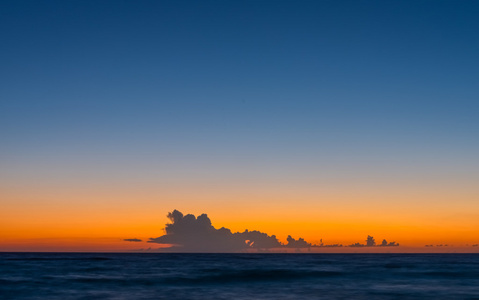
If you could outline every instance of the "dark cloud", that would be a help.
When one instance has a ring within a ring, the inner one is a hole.
[[[313,245],[302,238],[296,239],[290,236],[287,237],[287,244],[282,244],[275,235],[270,235],[256,230],[232,233],[231,230],[223,227],[216,229],[207,215],[203,214],[196,217],[191,214],[184,214],[177,210],[175,210],[167,215],[170,222],[165,227],[165,234],[155,238],[150,238],[148,242],[153,243],[168,245],[168,251],[185,252],[232,252],[245,251],[249,249],[255,249],[259,252],[266,252],[273,248],[290,248],[299,249],[315,247],[342,247],[342,244],[324,245],[321,239],[320,245]],[[355,243],[348,247],[379,247],[400,246],[394,242],[389,243],[384,239],[380,245],[376,245],[375,239],[371,236],[367,236],[366,244]],[[124,241],[135,241],[138,239],[127,239]]]
[[[366,244],[356,243],[349,245],[349,247],[390,247],[399,246],[399,244],[395,242],[389,242],[388,244],[387,240],[383,239],[384,240],[380,243],[382,244],[377,245],[375,240],[373,236],[368,235],[367,239],[366,240]]]
[[[399,244],[395,242],[390,242],[388,243],[386,239],[383,239],[382,243],[378,246],[384,247],[397,246],[399,246]]]
[[[374,237],[373,237],[369,235],[368,236],[366,240],[366,245],[367,247],[371,247],[376,246],[376,243]]]
[[[312,245],[312,247],[327,247],[331,248],[338,247],[343,247],[343,245],[341,244],[324,244],[322,239],[320,239],[320,244],[316,245]]]
[[[245,232],[241,233],[236,233],[240,239],[241,239],[245,240],[247,244],[251,247],[258,248],[274,248],[281,247],[282,245],[277,239],[275,235],[269,236],[265,233],[263,233],[259,231],[253,230],[255,231],[250,231],[246,230]]]
[[[133,242],[142,242],[142,240],[140,239],[134,238],[130,238],[132,239],[125,239],[122,241]]]
[[[167,215],[172,223],[166,224],[165,230],[166,234],[156,238],[151,238],[148,242],[153,243],[174,245],[175,250],[194,252],[232,252],[244,250],[250,248],[263,249],[281,247],[282,245],[274,235],[270,236],[259,231],[248,231],[233,233],[228,229],[223,227],[219,229],[213,227],[211,221],[205,213],[197,217],[191,214],[184,215],[176,209]]]
[[[312,247],[319,247],[319,248],[323,247],[330,248],[343,247],[343,245],[341,244],[322,244],[318,245],[312,245]]]
[[[349,245],[349,247],[365,247],[366,245],[359,243],[356,243]]]
[[[306,242],[303,238],[298,238],[300,239],[296,240],[289,235],[288,234],[287,240],[288,244],[287,242],[286,247],[293,248],[309,248],[312,246],[311,244]]]

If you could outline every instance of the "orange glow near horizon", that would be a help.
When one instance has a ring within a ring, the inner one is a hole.
[[[285,242],[288,235],[316,244],[322,239],[324,244],[340,244],[347,245],[357,242],[363,243],[367,235],[373,235],[379,244],[383,238],[390,242],[395,241],[402,245],[393,251],[412,249],[422,252],[425,245],[449,244],[447,248],[427,249],[431,251],[451,251],[452,247],[477,251],[472,245],[479,243],[479,219],[475,212],[479,211],[479,205],[475,191],[458,189],[398,190],[355,188],[348,190],[332,187],[321,186],[313,188],[284,187],[277,189],[252,185],[241,188],[233,184],[216,187],[194,184],[187,189],[173,187],[102,185],[78,186],[66,185],[62,187],[43,185],[25,187],[12,185],[4,186],[0,191],[3,206],[0,215],[0,251],[134,251],[139,249],[160,248],[160,244],[123,242],[127,238],[138,238],[144,240],[163,235],[163,227],[168,221],[165,214],[175,209],[196,215],[207,213],[216,228],[225,227],[233,231],[256,230],[276,235],[281,242]],[[342,249],[325,249],[331,251],[351,251]],[[458,196],[462,201],[455,201]]]

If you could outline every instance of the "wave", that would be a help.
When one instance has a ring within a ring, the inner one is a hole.
[[[16,261],[101,261],[112,260],[112,258],[102,257],[31,257],[27,258],[8,258],[5,260]]]
[[[300,271],[284,269],[272,269],[268,270],[256,269],[240,270],[236,271],[230,270],[219,270],[213,274],[208,271],[191,275],[163,276],[160,274],[156,277],[151,276],[145,277],[135,277],[98,276],[84,277],[80,276],[69,279],[77,282],[88,283],[119,284],[134,285],[138,284],[147,285],[159,284],[176,285],[193,285],[197,284],[201,285],[208,284],[246,283],[272,281],[276,282],[281,281],[308,280],[308,279],[329,278],[343,276],[344,272],[328,271]]]
[[[344,275],[344,272],[330,271],[305,271],[286,269],[271,269],[267,270],[261,269],[249,269],[251,270],[229,271],[225,271],[212,275],[205,275],[192,278],[171,278],[170,280],[173,282],[199,283],[205,283],[210,282],[214,283],[241,282],[273,281],[284,280],[310,279],[321,278],[336,277]]]

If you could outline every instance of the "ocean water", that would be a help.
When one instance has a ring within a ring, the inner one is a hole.
[[[126,254],[84,253],[0,253],[0,299],[216,299],[479,299],[479,255],[474,254],[188,254],[130,253]]]

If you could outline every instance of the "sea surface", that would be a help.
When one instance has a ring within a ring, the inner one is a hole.
[[[212,299],[479,299],[479,255],[475,254],[187,254],[131,253],[126,254],[88,253],[0,253],[0,299]]]

